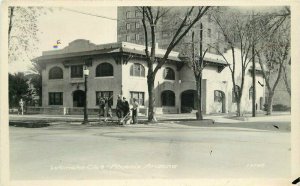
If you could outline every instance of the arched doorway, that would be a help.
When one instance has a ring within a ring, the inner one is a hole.
[[[214,101],[217,107],[220,107],[215,109],[217,109],[217,112],[226,113],[226,107],[225,103],[226,105],[225,99],[226,101],[225,94],[224,92],[219,90],[215,90],[214,93]]]
[[[84,91],[80,90],[77,90],[73,92],[73,107],[83,107],[85,102],[85,96]]]
[[[181,112],[183,113],[190,112],[192,108],[193,109],[196,109],[197,104],[196,99],[196,91],[194,90],[187,90],[181,93]]]
[[[175,105],[175,93],[173,91],[169,90],[166,90],[162,92],[161,96],[161,100],[162,106],[169,106],[174,107]]]

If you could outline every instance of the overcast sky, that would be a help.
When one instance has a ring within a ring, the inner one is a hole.
[[[86,39],[96,44],[115,42],[117,41],[117,21],[82,14],[74,12],[68,11],[64,9],[53,8],[53,11],[39,17],[38,25],[40,32],[38,36],[40,42],[37,44],[38,50],[34,55],[40,56],[42,53],[42,51],[51,50],[56,50],[52,47],[59,39],[61,43],[58,49],[64,48],[66,46],[72,41],[78,39]],[[95,8],[87,7],[67,7],[70,9],[93,14],[101,15],[113,18],[117,18],[117,7],[99,7]],[[31,62],[29,60],[26,62],[17,62],[9,64],[9,72],[14,73],[14,72],[23,71],[29,67]]]

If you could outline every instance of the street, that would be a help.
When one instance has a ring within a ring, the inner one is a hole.
[[[145,125],[115,126],[85,126],[74,123],[64,123],[43,128],[34,128],[10,127],[10,160],[11,180],[70,179],[129,179],[176,178],[180,179],[189,178],[246,178],[250,177],[263,178],[288,178],[290,174],[290,132],[237,127],[221,127],[221,125],[213,127],[202,127],[190,125],[188,121],[182,124],[174,122]],[[289,125],[287,121],[281,125]],[[259,121],[253,124],[259,125]]]

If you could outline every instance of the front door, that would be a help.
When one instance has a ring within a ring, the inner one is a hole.
[[[85,100],[85,96],[84,91],[81,90],[77,90],[73,92],[73,107],[84,107]]]

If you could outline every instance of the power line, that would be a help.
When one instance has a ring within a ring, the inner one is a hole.
[[[91,16],[98,17],[111,20],[115,21],[119,21],[118,20],[117,18],[113,18],[100,15],[88,13],[75,10],[66,8],[61,8],[67,11],[74,12],[81,14],[87,15]]]

